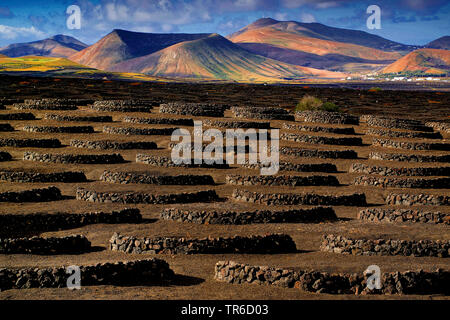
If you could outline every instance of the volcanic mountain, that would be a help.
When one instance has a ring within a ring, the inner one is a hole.
[[[450,50],[432,49],[418,49],[408,54],[397,61],[391,64],[382,70],[383,73],[399,73],[411,71],[433,74],[442,74],[450,72]]]
[[[393,62],[401,57],[404,53],[414,50],[416,47],[401,44],[361,31],[329,27],[319,23],[301,23],[293,21],[279,21],[269,18],[259,19],[259,20],[228,36],[229,40],[254,53],[277,60],[293,64],[317,68],[344,71],[361,71],[375,69]]]
[[[28,55],[39,56],[62,57],[66,58],[87,47],[87,45],[72,37],[64,35],[57,35],[53,37],[33,42],[11,44],[0,49],[0,53],[11,57],[30,56]]]
[[[437,39],[427,44],[426,47],[427,48],[439,49],[450,50],[450,36],[444,36],[442,37]]]
[[[233,80],[246,81],[261,81],[287,79],[299,79],[307,77],[328,77],[333,78],[345,76],[342,74],[292,65],[250,53],[218,34],[212,34],[205,38],[191,41],[181,42],[149,55],[125,61],[112,68],[113,71],[128,72],[137,72],[159,77],[175,77],[180,78]]]
[[[71,60],[84,65],[104,70],[111,70],[117,64],[126,60],[143,56],[153,53],[180,42],[193,40],[206,37],[210,34],[161,34],[134,32],[123,30],[114,30],[93,45],[77,53],[70,57]]]

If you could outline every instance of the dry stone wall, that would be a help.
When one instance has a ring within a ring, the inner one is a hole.
[[[280,154],[291,156],[301,157],[316,158],[344,159],[356,159],[359,155],[353,150],[325,150],[309,149],[305,149],[289,147],[279,147]]]
[[[140,100],[102,100],[100,101],[96,101],[89,107],[92,109],[98,111],[121,112],[151,112],[152,108],[159,104],[156,102]]]
[[[402,205],[406,206],[417,205],[431,205],[435,206],[446,205],[450,205],[450,196],[444,195],[422,194],[424,193],[416,194],[395,193],[391,193],[386,197],[385,201],[387,205]]]
[[[112,262],[101,263],[94,265],[80,266],[81,282],[81,286],[104,285],[114,285],[118,286],[129,285],[134,285],[157,284],[169,281],[174,278],[174,273],[164,260],[153,258],[143,260],[119,262],[110,263]],[[67,286],[67,281],[70,274],[66,274],[66,267],[56,267],[38,268],[34,267],[26,268],[0,268],[0,290],[15,289],[42,288],[63,288]]]
[[[393,256],[397,255],[421,257],[435,257],[446,258],[450,256],[450,240],[407,240],[377,239],[373,240],[369,239],[352,239],[337,235],[329,234],[323,236],[321,247],[320,246],[321,251],[345,254],[371,256],[375,255],[382,256]]]
[[[195,116],[218,117],[224,117],[224,111],[229,107],[225,105],[212,104],[204,103],[190,103],[174,102],[172,103],[161,104],[159,110],[160,113],[165,113],[181,115],[188,116]]]
[[[444,122],[426,122],[425,124],[426,126],[434,128],[436,130],[446,132],[446,133],[450,133],[450,123]]]
[[[315,123],[338,124],[344,124],[359,125],[359,117],[343,113],[322,111],[301,111],[295,113],[296,118],[303,121],[308,122]]]
[[[327,175],[329,176],[285,176],[287,175],[278,176],[268,175],[264,176],[260,175],[256,176],[230,175],[226,175],[226,183],[233,185],[253,185],[276,186],[338,186],[339,182],[335,176]]]
[[[24,148],[22,147],[39,148],[57,148],[61,147],[61,142],[57,139],[23,139],[7,138],[3,138],[5,139],[0,139],[0,147],[17,147]]]
[[[363,206],[367,205],[366,198],[364,193],[356,193],[348,195],[340,195],[336,196],[330,195],[322,195],[311,193],[271,193],[267,194],[236,189],[232,192],[232,199],[239,201],[253,203],[272,205],[314,205],[337,206]]]
[[[120,150],[141,149],[146,150],[157,149],[157,144],[153,142],[139,141],[133,142],[120,142],[109,140],[78,140],[74,139],[70,141],[70,146],[80,148],[92,149],[101,150]]]
[[[301,134],[289,133],[282,133],[280,137],[281,140],[284,140],[304,143],[319,144],[337,145],[354,146],[362,146],[362,139],[358,137],[338,137],[338,138],[322,136],[317,136]]]
[[[309,292],[336,294],[439,294],[449,295],[450,291],[450,272],[439,270],[432,272],[422,270],[401,272],[384,273],[381,280],[382,288],[371,290],[367,288],[367,281],[370,274],[365,275],[337,273],[332,274],[323,272],[302,270],[298,271],[279,268],[274,268],[266,266],[253,266],[244,264],[240,264],[233,261],[218,261],[215,267],[215,274],[214,278],[218,281],[237,284],[246,283],[265,285],[273,285],[278,287],[291,288],[297,288]]]
[[[72,172],[68,171],[64,172],[59,172],[45,173],[29,171],[0,171],[0,181],[16,182],[23,183],[33,183],[62,182],[66,183],[81,182],[86,182],[87,178],[83,172]]]
[[[389,139],[383,139],[373,138],[373,145],[376,146],[391,148],[395,148],[411,150],[433,150],[450,151],[450,144],[446,143],[435,143],[415,142],[397,141]]]
[[[25,126],[24,125],[23,130],[28,132],[45,133],[94,133],[94,128],[91,126],[64,126],[60,127],[52,126]]]
[[[289,112],[285,109],[273,107],[232,107],[231,110],[234,117],[239,118],[245,118],[263,120],[279,120],[294,121],[295,119],[293,115],[289,114]]]
[[[175,167],[198,168],[207,168],[224,169],[228,169],[229,165],[225,163],[221,164],[215,164],[217,163],[210,164],[202,163],[197,165],[192,158],[191,163],[187,164],[182,163],[178,164],[174,163],[170,158],[162,156],[157,156],[141,154],[136,154],[136,163],[143,163],[159,167]]]
[[[338,171],[335,165],[330,163],[305,164],[301,164],[289,162],[285,162],[281,161],[279,164],[279,170],[282,171],[308,172],[320,172],[333,173]],[[260,163],[254,164],[250,164],[247,159],[244,164],[241,164],[241,166],[246,168],[253,169],[259,169],[270,166],[265,164]]]
[[[377,174],[383,176],[450,176],[450,167],[396,167],[376,166],[372,166],[361,163],[354,163],[350,166],[349,171],[350,173],[354,173]]]
[[[301,125],[284,123],[283,126],[284,129],[300,131],[308,132],[327,133],[340,134],[349,135],[353,135],[356,133],[355,132],[353,127],[345,128],[327,127],[315,126]]]
[[[59,121],[83,122],[112,122],[113,120],[111,116],[73,116],[57,114],[45,114],[44,117],[45,119]]]
[[[176,128],[145,128],[123,127],[116,127],[104,126],[103,128],[103,132],[106,133],[112,134],[133,135],[172,135],[172,134],[175,129]]]
[[[375,186],[384,188],[388,187],[395,188],[406,188],[437,189],[448,189],[450,185],[450,178],[391,178],[387,177],[365,176],[359,176],[354,179],[353,182],[354,185],[370,186]]]
[[[160,124],[173,125],[188,126],[192,126],[195,124],[194,123],[193,119],[187,118],[148,118],[130,117],[126,116],[128,117],[124,117],[123,121],[129,123],[150,124]]]
[[[396,161],[419,162],[444,162],[446,163],[450,162],[450,155],[426,155],[404,154],[392,153],[374,152],[370,152],[369,159],[379,160]]]
[[[76,192],[76,199],[86,201],[100,203],[112,203],[135,204],[141,203],[148,204],[162,204],[185,203],[208,202],[218,201],[219,197],[214,190],[210,190],[187,193],[165,194],[158,195],[153,193],[125,192],[99,192],[82,188],[78,188]]]
[[[397,131],[386,129],[372,128],[368,128],[366,133],[369,135],[373,135],[378,136],[389,138],[407,138],[412,139],[416,138],[433,139],[442,139],[442,135],[440,133],[436,132],[415,132],[401,131]]]
[[[75,105],[59,104],[31,104],[13,103],[12,107],[17,110],[76,110],[79,108]]]
[[[9,113],[5,114],[0,114],[0,120],[36,120],[36,117],[31,113]]]
[[[215,183],[213,179],[210,175],[174,175],[176,176],[168,175],[156,175],[143,172],[118,172],[104,171],[100,178],[101,181],[124,184],[128,184],[132,183],[143,184],[170,185],[214,185]]]
[[[71,235],[73,236],[57,237],[53,237],[45,238],[36,236],[29,238],[0,238],[0,254],[36,254],[43,255],[66,254],[78,254],[88,252],[91,248],[91,244],[85,236],[81,235]]]
[[[277,210],[261,210],[240,212],[219,210],[188,210],[173,208],[167,208],[162,211],[160,215],[161,219],[183,222],[187,222],[201,224],[211,224],[238,225],[258,223],[315,223],[329,221],[336,221],[337,217],[334,211],[331,207],[316,207],[308,209],[298,209],[275,211]]]
[[[81,164],[102,164],[119,163],[123,163],[124,160],[120,154],[52,154],[46,153],[28,152],[24,152],[23,160],[40,162],[53,163],[62,163],[66,164],[70,163]]]
[[[227,238],[213,238],[191,239],[181,238],[175,237],[137,238],[133,236],[125,236],[115,233],[109,241],[109,249],[115,251],[122,251],[128,253],[170,254],[221,254],[232,253],[265,254],[297,252],[295,243],[289,235],[281,234],[274,234],[262,236],[257,235],[248,237],[238,236]]]
[[[16,191],[11,191],[0,193],[0,202],[14,202],[18,203],[23,202],[39,202],[56,201],[64,199],[59,189],[53,186],[51,186],[47,188],[39,188],[28,190],[20,191],[14,192]]]
[[[400,209],[378,208],[368,208],[362,210],[358,212],[357,218],[361,220],[365,220],[373,222],[381,222],[398,223],[409,222],[420,223],[443,224],[450,224],[450,215],[445,213],[437,212],[426,211],[415,209]]]
[[[231,129],[240,129],[238,128],[246,129],[250,128],[261,129],[270,129],[270,122],[266,122],[246,121],[227,121],[215,120],[205,119],[204,121],[203,119],[203,124],[207,126]]]

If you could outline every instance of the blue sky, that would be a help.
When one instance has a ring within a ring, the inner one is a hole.
[[[22,0],[18,1],[4,0],[0,2],[0,47],[12,43],[39,40],[57,34],[71,35],[88,44],[92,44],[115,28],[146,32],[216,32],[223,35],[227,35],[262,17],[270,17],[280,20],[291,20],[303,22],[317,22],[336,27],[364,30],[401,43],[421,45],[445,35],[450,35],[450,1],[446,0],[369,0],[365,1],[331,0],[146,0],[57,0],[35,1]],[[377,4],[381,9],[381,30],[367,30],[366,21],[369,16],[366,12],[367,6]],[[67,16],[66,10],[69,5],[78,5],[81,9],[81,30],[69,30],[66,25]]]

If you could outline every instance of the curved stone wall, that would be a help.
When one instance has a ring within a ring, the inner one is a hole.
[[[248,237],[238,236],[227,238],[214,238],[190,239],[174,237],[138,238],[131,236],[125,236],[115,233],[109,241],[109,249],[115,251],[122,251],[128,253],[168,254],[227,254],[225,253],[258,254],[289,253],[297,251],[295,243],[289,235],[281,234],[274,234],[261,236],[257,235]]]
[[[336,124],[346,124],[359,125],[359,117],[343,113],[336,112],[318,111],[301,111],[295,113],[296,119],[299,119],[305,122],[317,123]]]
[[[247,144],[243,146],[235,145],[234,144],[233,150],[232,148],[231,152],[236,153],[240,152],[247,153],[252,153],[254,152],[250,145]],[[195,143],[190,146],[191,151],[197,151],[195,150],[205,151],[205,148],[210,144],[206,143],[202,143],[201,148],[199,148]],[[175,142],[171,142],[168,144],[168,148],[172,150],[173,148],[179,144],[180,143]],[[227,150],[227,145],[223,146],[222,151],[224,154],[228,153]]]
[[[119,262],[109,263],[111,262],[99,263],[94,265],[80,266],[81,281],[81,285],[85,286],[100,285],[114,285],[118,286],[127,285],[133,285],[158,284],[164,281],[172,280],[174,276],[174,272],[170,269],[168,264],[163,260],[152,258],[143,260]],[[31,267],[27,268],[0,268],[0,290],[15,289],[40,288],[65,288],[70,274],[66,274],[66,267],[52,267],[42,268]]]
[[[96,212],[74,213],[60,212],[51,214],[47,213],[39,212],[27,214],[0,214],[0,224],[2,228],[0,231],[0,235],[15,235],[19,233],[35,233],[77,228],[87,225],[100,223],[107,224],[132,223],[139,223],[143,220],[139,209],[133,208],[126,208],[120,211],[104,212],[100,211]]]
[[[371,115],[365,117],[366,125],[373,127],[381,127],[391,129],[397,129],[428,132],[433,132],[433,128],[424,125],[422,121],[407,119],[392,118],[388,118]]]
[[[236,129],[240,128],[245,129],[249,128],[262,129],[270,129],[270,122],[266,122],[246,121],[228,121],[214,120],[206,119],[202,121],[205,126],[224,128],[231,129]]]
[[[25,99],[22,104],[29,105],[52,106],[53,105],[76,105],[76,104],[81,102],[83,100],[79,99],[75,99],[57,98],[42,98],[38,99]]]
[[[174,102],[172,103],[161,104],[159,110],[160,113],[165,113],[181,115],[192,116],[220,117],[224,117],[224,112],[229,106],[222,105],[203,103],[188,103]]]
[[[359,176],[354,179],[353,182],[354,185],[370,186],[374,186],[386,188],[386,187],[399,188],[403,188],[442,189],[448,189],[450,185],[450,178],[431,178],[427,179],[423,178],[390,178],[386,177],[364,176]]]
[[[5,114],[0,114],[0,120],[36,120],[34,114],[30,113],[9,113]]]
[[[366,198],[364,193],[356,193],[348,195],[339,195],[335,196],[331,195],[322,195],[311,193],[270,193],[268,194],[243,190],[235,189],[232,194],[232,199],[239,201],[253,203],[272,205],[314,205],[337,206],[363,206],[367,205]]]
[[[0,162],[9,161],[13,160],[12,159],[12,156],[7,152],[0,151]]]
[[[179,164],[175,164],[170,158],[162,156],[157,156],[141,154],[136,154],[136,163],[143,163],[159,167],[175,167],[198,168],[209,168],[222,169],[226,169],[230,168],[228,164],[225,163],[221,164],[208,164],[204,163],[200,164],[195,164],[193,158],[190,164],[185,164],[183,163]]]
[[[141,149],[146,150],[157,149],[157,144],[153,142],[138,141],[136,142],[120,142],[108,140],[99,140],[95,141],[87,140],[78,140],[74,139],[70,141],[70,146],[80,148],[92,149],[103,150],[120,150]]]
[[[376,166],[372,166],[361,163],[354,163],[350,166],[349,171],[351,173],[355,173],[376,174],[384,176],[450,176],[450,167],[396,167]]]
[[[117,154],[52,154],[46,153],[28,152],[24,152],[23,160],[41,162],[55,163],[59,163],[94,164],[100,164],[121,163],[125,162],[121,155],[116,153]]]
[[[57,114],[46,114],[45,113],[44,118],[49,120],[62,121],[83,122],[112,122],[113,120],[111,116],[72,116]]]
[[[103,203],[113,203],[136,204],[140,203],[149,204],[163,204],[184,203],[211,202],[218,201],[219,197],[214,190],[210,190],[187,193],[165,194],[158,195],[153,193],[125,192],[99,192],[82,188],[78,188],[76,192],[76,199],[85,201]]]
[[[17,203],[24,202],[39,202],[56,201],[64,199],[59,189],[53,186],[46,188],[38,188],[29,190],[19,191],[16,192],[12,191],[0,193],[0,202],[13,202]]]
[[[173,131],[177,128],[145,128],[123,127],[116,127],[104,126],[103,128],[103,132],[106,133],[112,134],[133,135],[172,135]]]
[[[278,120],[295,121],[295,117],[292,115],[285,109],[273,107],[232,107],[231,110],[234,117],[239,118],[243,118],[265,120]]]
[[[446,132],[446,133],[450,133],[450,123],[444,122],[426,122],[425,124],[426,126],[434,128],[436,130]]]
[[[159,104],[151,101],[135,100],[102,100],[100,101],[95,101],[94,104],[90,105],[90,108],[97,111],[122,112],[151,112],[153,106],[157,106]]]
[[[42,255],[65,254],[78,254],[86,252],[91,249],[91,244],[85,236],[81,235],[71,235],[73,236],[41,238],[36,236],[29,238],[0,238],[0,254],[37,254]]]
[[[14,131],[14,129],[10,124],[6,123],[0,123],[0,132],[7,132]]]
[[[279,152],[284,155],[294,156],[298,157],[319,158],[342,159],[354,159],[358,158],[358,154],[353,150],[327,150],[307,149],[288,147],[280,147]]]
[[[188,126],[192,126],[195,124],[194,123],[193,119],[183,118],[148,118],[130,117],[126,116],[128,117],[124,117],[123,121],[129,123],[150,124],[160,124],[173,125]]]
[[[361,220],[366,220],[374,222],[380,222],[399,223],[406,222],[423,223],[446,224],[450,224],[450,214],[443,213],[439,212],[435,212],[425,211],[414,209],[397,209],[375,208],[368,208],[362,210],[358,212],[357,218]]]
[[[40,148],[57,148],[61,147],[61,142],[57,139],[20,139],[10,138],[6,138],[4,139],[0,139],[0,146],[3,147],[18,147],[23,148],[21,147]]]
[[[337,168],[334,164],[328,163],[306,164],[302,164],[287,162],[282,162],[282,160],[279,164],[279,170],[282,171],[308,172],[320,172],[333,173],[337,172]],[[253,169],[260,169],[264,167],[268,167],[268,165],[264,165],[260,163],[254,164],[250,164],[247,159],[244,164],[241,164],[241,166],[246,168]]]
[[[283,126],[284,129],[300,131],[309,132],[316,132],[331,133],[336,134],[353,135],[355,134],[354,127],[346,128],[324,127],[318,126],[312,126],[304,125],[292,124],[284,123]]]
[[[64,126],[60,127],[54,126],[25,126],[24,125],[23,130],[28,132],[45,133],[94,133],[94,128],[91,126]]]
[[[232,261],[218,261],[215,267],[215,274],[214,278],[218,281],[237,284],[246,283],[265,285],[271,285],[288,288],[297,288],[309,292],[335,294],[439,294],[449,295],[450,291],[450,272],[439,270],[435,272],[431,272],[420,270],[415,272],[413,271],[386,273],[382,274],[381,280],[382,288],[371,290],[367,287],[367,281],[370,274],[362,275],[355,274],[335,273],[332,274],[318,271],[295,270],[267,267],[269,266],[253,266],[244,264],[240,264]]]
[[[397,148],[411,150],[433,150],[450,151],[450,143],[435,143],[415,142],[397,141],[389,139],[385,139],[373,138],[373,146],[378,146],[390,148]]]
[[[23,183],[36,183],[59,182],[71,183],[76,182],[86,182],[87,178],[83,172],[72,172],[68,171],[64,172],[58,172],[44,173],[29,171],[0,171],[0,181],[16,182]]]
[[[17,110],[76,110],[79,108],[75,105],[55,104],[29,104],[13,103],[12,107]]]
[[[392,153],[374,152],[370,152],[369,159],[379,160],[396,161],[419,162],[446,162],[446,163],[450,162],[450,155],[424,155],[404,154]]]
[[[450,254],[450,240],[439,240],[435,241],[431,240],[406,240],[378,239],[374,240],[366,239],[352,239],[337,235],[329,234],[323,236],[320,249],[321,251],[345,254],[371,256],[375,255],[380,256],[393,256],[397,255],[421,257],[434,257],[447,258]]]
[[[280,176],[267,175],[249,176],[237,175],[226,175],[226,183],[233,185],[254,185],[277,186],[338,186],[339,182],[335,176],[327,175],[329,176],[288,176],[284,175]]]
[[[114,183],[127,184],[131,183],[144,184],[169,185],[214,185],[215,183],[213,179],[210,175],[156,175],[143,172],[118,172],[104,171],[100,178],[101,181]]]
[[[408,194],[394,193],[390,193],[385,200],[386,204],[391,205],[403,205],[407,206],[416,205],[432,205],[436,206],[445,205],[450,205],[450,196],[442,195],[422,194]]]
[[[297,209],[276,211],[274,210],[261,210],[240,212],[230,211],[202,210],[204,211],[194,210],[189,210],[173,208],[168,208],[163,210],[160,215],[161,219],[202,224],[213,224],[236,225],[259,223],[316,223],[330,221],[336,221],[337,217],[334,211],[331,207],[317,207],[308,209]]]
[[[415,132],[397,131],[386,129],[372,128],[368,128],[365,134],[379,136],[390,138],[413,138],[436,139],[442,139],[442,135],[440,133],[436,132]]]
[[[362,139],[358,137],[338,137],[338,138],[322,136],[317,136],[301,134],[289,133],[282,133],[280,137],[281,140],[284,140],[304,143],[319,144],[339,145],[352,146],[362,146]]]

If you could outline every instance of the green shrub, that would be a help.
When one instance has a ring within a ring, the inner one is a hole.
[[[338,112],[340,111],[338,106],[331,102],[324,102],[318,98],[313,96],[307,95],[305,95],[298,103],[295,109],[295,111],[323,111]]]

